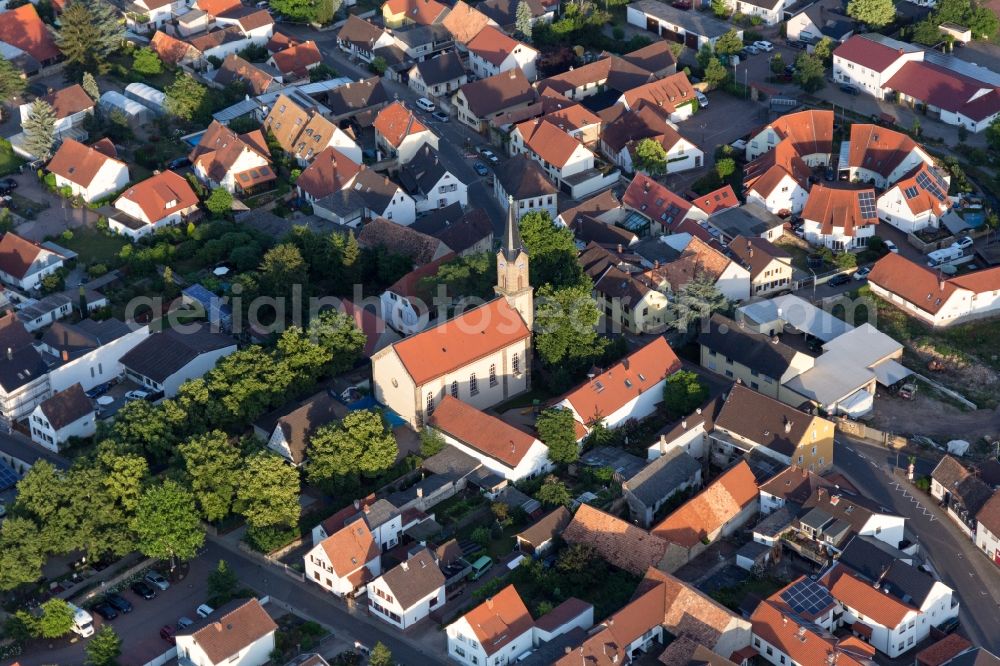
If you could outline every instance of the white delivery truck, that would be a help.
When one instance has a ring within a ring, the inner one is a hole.
[[[94,634],[93,619],[89,612],[70,603],[69,606],[73,612],[73,622],[72,631],[82,637],[88,637]]]

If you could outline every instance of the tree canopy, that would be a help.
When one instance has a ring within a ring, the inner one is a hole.
[[[320,482],[360,474],[373,476],[391,467],[395,462],[399,450],[394,435],[387,428],[380,413],[369,410],[356,410],[346,415],[342,421],[318,428],[309,441],[309,458],[307,473],[310,482]]]
[[[203,544],[205,535],[199,519],[194,496],[176,481],[168,479],[146,489],[141,497],[131,526],[138,539],[138,549],[147,556],[163,559],[192,559]]]
[[[606,341],[597,334],[596,326],[600,318],[600,313],[587,285],[558,288],[546,284],[537,290],[535,328],[535,351],[545,365],[553,369],[560,367],[571,374],[588,365],[603,352]]]
[[[708,389],[701,381],[696,373],[686,370],[681,370],[669,376],[666,381],[663,388],[664,406],[670,416],[675,417],[685,416],[695,411],[708,398]]]
[[[896,11],[892,0],[849,0],[847,7],[847,14],[853,18],[874,28],[879,28],[889,24],[895,19]]]
[[[247,458],[239,476],[239,482],[237,486],[237,510],[243,515],[250,526],[256,528],[279,527],[290,527],[296,523],[300,515],[299,495],[300,485],[298,472],[286,463],[284,459],[268,451],[261,451]]]
[[[536,499],[546,506],[568,506],[572,501],[572,497],[564,482],[553,475],[549,475],[544,480],[541,486],[535,495]]]
[[[9,103],[17,96],[22,93],[26,85],[26,81],[23,77],[21,72],[6,58],[0,57],[0,103]]]
[[[32,103],[27,117],[22,124],[22,129],[24,133],[24,148],[31,154],[41,159],[48,159],[51,155],[55,137],[55,129],[56,117],[53,109],[45,100],[37,99]]]
[[[543,285],[558,287],[577,285],[581,283],[583,276],[582,269],[577,259],[577,249],[572,231],[564,227],[559,227],[554,224],[548,212],[533,211],[526,214],[520,218],[519,227],[523,242],[529,256],[529,276],[531,283],[537,287]]]
[[[208,521],[219,521],[230,514],[234,497],[240,462],[240,451],[229,443],[227,435],[223,431],[215,430],[192,438],[178,447],[180,453],[184,461],[188,482],[199,507],[201,516]]]
[[[653,138],[644,138],[636,144],[635,153],[635,167],[639,170],[644,172],[652,176],[663,175],[666,171],[667,153],[660,142]]]
[[[133,57],[133,70],[137,73],[149,76],[159,74],[162,70],[162,63],[158,54],[152,49],[148,47],[144,47],[135,50]]]
[[[576,461],[579,456],[579,450],[576,440],[573,411],[566,409],[550,408],[541,412],[536,421],[536,427],[540,440],[549,448],[549,458],[554,462],[568,464]]]
[[[824,81],[825,67],[823,61],[814,54],[801,53],[796,60],[796,69],[794,77],[799,86],[806,92],[814,92],[825,86]]]
[[[87,666],[116,666],[121,655],[121,640],[111,625],[105,624],[87,643],[85,650]]]
[[[735,29],[731,29],[719,37],[716,42],[714,50],[716,54],[723,55],[731,55],[739,53],[744,47],[743,41]]]
[[[206,87],[198,82],[189,74],[179,71],[174,82],[166,88],[164,106],[167,112],[184,121],[193,121],[207,114],[204,110],[207,101],[208,91]]]

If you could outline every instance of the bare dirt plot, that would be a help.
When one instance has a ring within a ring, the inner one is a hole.
[[[872,417],[868,422],[876,428],[898,434],[928,436],[943,445],[950,439],[965,439],[977,447],[985,446],[983,438],[996,439],[1000,431],[1000,408],[966,411],[950,403],[940,400],[922,385],[914,400],[910,401],[890,396],[882,396],[877,400]]]

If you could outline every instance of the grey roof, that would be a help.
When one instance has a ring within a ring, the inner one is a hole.
[[[539,164],[524,154],[519,154],[496,169],[496,177],[499,181],[504,192],[518,200],[548,195],[553,195],[557,193],[557,188],[548,178],[545,172]]]
[[[411,160],[406,164],[406,168],[399,170],[398,177],[401,185],[412,196],[416,195],[425,196],[429,198],[433,195],[438,184],[444,176],[450,172],[444,165],[437,150],[425,142],[417,151]],[[451,174],[457,183],[461,181],[455,174]]]
[[[933,577],[899,558],[905,554],[873,537],[863,536],[856,536],[847,544],[840,557],[840,563],[849,567],[872,583],[879,582],[879,586],[905,603],[921,607],[931,592],[936,581]]]
[[[645,460],[615,447],[600,446],[592,449],[581,456],[580,461],[584,465],[592,467],[610,467],[624,479],[632,478],[647,466]]]
[[[423,82],[428,85],[435,85],[449,82],[462,77],[466,72],[459,56],[453,52],[447,52],[418,63],[413,67],[418,71]]]
[[[205,327],[201,327],[198,331],[185,334],[171,329],[151,335],[119,359],[123,366],[139,375],[161,384],[168,378],[182,369],[200,355],[235,345],[235,340],[229,336],[211,332]]]
[[[33,338],[25,329],[23,323],[12,317],[7,317],[5,322],[0,329],[0,353],[6,353],[6,358],[0,364],[0,387],[9,393],[45,375],[48,369],[41,355],[33,345]]]
[[[761,325],[779,320],[789,324],[799,330],[824,341],[831,341],[851,331],[853,327],[849,324],[803,299],[792,294],[788,294],[758,301],[738,307],[738,311],[747,318]],[[840,346],[847,343],[849,339],[837,344]]]
[[[297,464],[302,462],[306,456],[307,441],[317,429],[346,415],[346,407],[323,390],[297,405],[286,405],[264,416],[255,424],[270,436],[276,428],[280,427],[285,438],[293,462]]]
[[[709,38],[719,37],[732,29],[731,25],[713,18],[702,12],[677,9],[657,0],[639,0],[630,4],[629,7],[648,15],[658,18],[680,27],[689,32]]]
[[[371,531],[387,523],[401,513],[396,506],[386,499],[380,498],[370,504],[366,504],[358,513],[346,519],[344,524],[349,524],[357,518],[363,518]]]
[[[786,372],[797,353],[794,349],[780,342],[773,342],[770,337],[750,330],[720,314],[714,314],[707,326],[698,337],[698,343],[710,349],[771,378],[778,379]]]
[[[356,176],[350,190],[361,195],[365,207],[380,215],[385,211],[398,191],[399,187],[396,183],[370,169],[362,169]]]
[[[314,207],[318,207],[329,211],[338,217],[344,219],[348,219],[355,215],[363,212],[366,207],[366,201],[364,196],[352,188],[335,192],[314,202]]]
[[[821,528],[832,520],[831,516],[820,508],[813,508],[800,518],[800,522],[804,525],[816,529],[820,529]]]
[[[572,519],[572,515],[566,507],[562,506],[552,511],[515,536],[537,547],[559,536]]]
[[[746,236],[760,236],[769,230],[782,225],[782,220],[756,203],[748,203],[741,206],[728,208],[715,213],[708,218],[708,224],[715,227],[725,236],[731,239],[741,235]]]
[[[116,319],[99,320],[85,319],[75,324],[56,322],[46,331],[41,340],[43,344],[55,350],[60,354],[64,352],[68,353],[70,359],[76,358],[90,351],[119,338],[131,332],[130,328],[126,323]]]
[[[453,474],[464,476],[471,473],[481,466],[481,461],[451,445],[446,445],[440,452],[424,460],[422,464],[423,469],[434,474]]]
[[[31,322],[68,304],[72,304],[73,299],[63,293],[53,293],[21,309],[18,313],[18,317],[25,322]]]
[[[415,221],[410,228],[438,239],[454,252],[458,254],[493,235],[493,225],[487,213],[481,208],[474,208],[464,213],[460,203],[456,202],[445,207],[432,211]]]
[[[904,346],[867,322],[834,338],[823,345],[823,349],[828,353],[837,352],[842,352],[854,362],[860,365],[870,366],[883,359],[901,351]]]
[[[75,383],[64,390],[56,393],[41,403],[39,406],[53,428],[58,430],[94,412],[94,407],[90,399],[86,395],[80,383]]]
[[[980,647],[975,647],[970,650],[961,654],[946,662],[941,666],[1000,666],[1000,658],[994,655],[984,648]]]
[[[31,467],[40,459],[45,460],[60,469],[66,469],[70,466],[67,460],[44,448],[19,436],[0,432],[0,457],[9,457],[20,461]]]
[[[843,8],[843,2],[835,1],[829,8],[825,2],[816,2],[802,11],[821,31],[822,35],[838,41],[845,36],[855,30],[858,24],[855,20],[846,15],[841,11],[835,11]]]
[[[412,556],[405,562],[384,573],[382,579],[404,609],[408,609],[422,599],[445,585],[445,579],[430,550],[424,548]]]
[[[755,562],[765,554],[771,551],[771,547],[755,541],[749,541],[739,548],[737,555]]]
[[[818,358],[813,367],[785,382],[785,386],[796,393],[822,406],[828,406],[844,400],[863,388],[876,377],[875,373],[862,365],[856,365],[838,354],[836,355],[824,355]]]
[[[762,535],[775,537],[784,532],[795,518],[788,504],[763,518],[753,529],[754,532]]]
[[[372,107],[389,103],[389,97],[380,77],[373,77],[362,81],[350,82],[331,90],[327,94],[327,106],[334,117],[358,113],[362,110]]]
[[[648,464],[642,471],[626,481],[625,489],[638,499],[643,505],[650,507],[672,494],[682,485],[690,481],[701,468],[701,464],[680,447],[676,447]]]

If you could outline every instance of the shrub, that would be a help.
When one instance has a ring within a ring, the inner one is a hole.
[[[252,549],[265,554],[275,551],[287,545],[300,536],[295,528],[284,528],[271,526],[265,527],[256,527],[248,526],[244,540]]]

